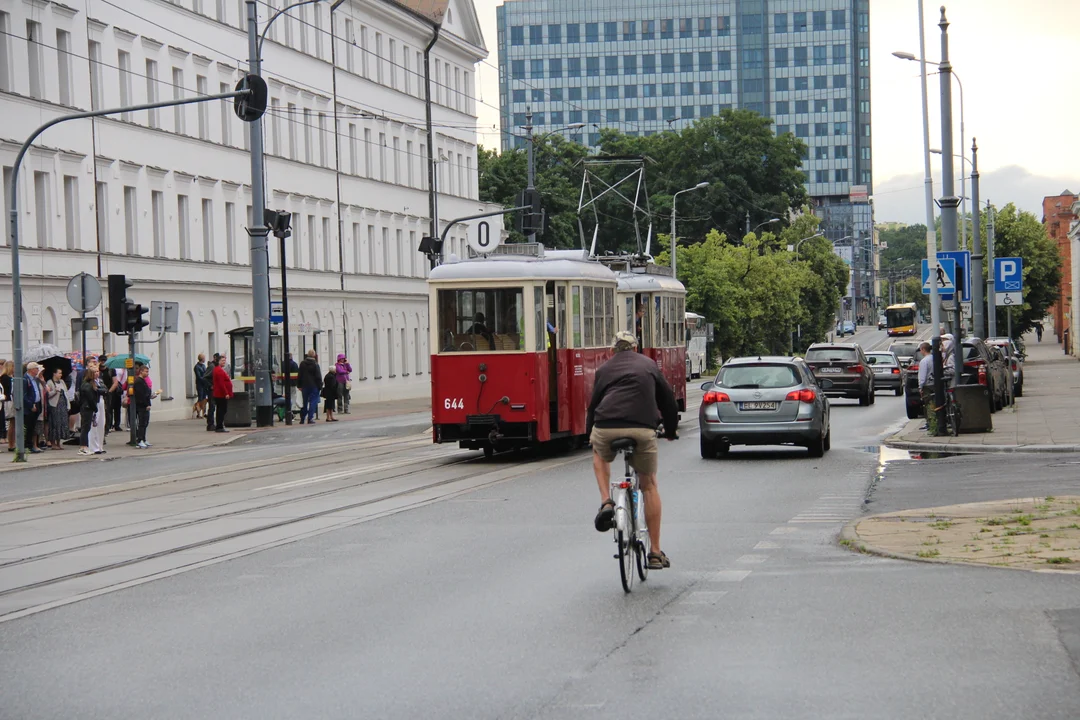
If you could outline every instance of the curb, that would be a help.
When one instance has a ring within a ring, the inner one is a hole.
[[[851,521],[844,526],[839,535],[839,539],[848,541],[853,545],[849,547],[841,546],[850,551],[892,559],[931,564],[946,565],[961,565],[967,567],[975,567],[990,570],[1008,570],[1040,574],[1080,575],[1080,570],[1066,570],[1034,569],[1005,566],[996,566],[983,563],[974,563],[962,560],[927,558],[885,549],[865,542],[857,532],[856,527],[862,521],[876,517],[885,517],[891,513],[882,513],[873,515],[866,515]]]
[[[1051,454],[1080,453],[1080,445],[978,445],[897,441],[886,439],[883,444],[891,448],[899,450],[923,452],[937,452],[962,454],[997,453],[1001,454],[1018,453],[1038,453]]]

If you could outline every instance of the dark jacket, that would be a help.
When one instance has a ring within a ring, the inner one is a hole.
[[[591,432],[593,426],[608,428],[638,427],[655,429],[662,418],[666,437],[675,438],[678,422],[678,409],[673,391],[654,361],[646,356],[632,351],[625,351],[617,353],[596,371],[593,393],[587,415],[587,434]]]
[[[140,377],[135,380],[133,391],[134,393],[133,397],[136,408],[145,408],[151,405],[152,392],[150,388],[147,384],[145,378]]]
[[[333,370],[328,372],[323,380],[323,384],[321,392],[321,397],[330,400],[337,399],[339,395],[339,385],[335,371]]]
[[[193,368],[197,388],[208,394],[212,391],[212,384],[211,375],[205,363],[199,362]]]
[[[322,387],[322,375],[321,370],[317,361],[309,357],[305,357],[301,362],[297,373],[299,388],[306,389],[314,388],[318,389]]]
[[[98,398],[107,394],[107,389],[99,385],[92,381],[85,380],[81,383],[80,390],[80,413],[84,423],[89,423],[91,419],[97,411]]]

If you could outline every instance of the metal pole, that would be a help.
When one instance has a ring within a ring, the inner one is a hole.
[[[534,145],[535,139],[533,133],[534,128],[532,122],[533,114],[530,107],[527,107],[525,128],[527,137],[527,177],[526,202],[530,204],[535,181],[534,152]],[[526,237],[527,242],[532,243],[536,243],[536,232],[530,231]],[[530,227],[534,224],[530,221]]]
[[[438,225],[437,202],[435,182],[434,131],[433,133],[430,67],[430,53],[439,38],[441,26],[435,25],[432,39],[425,48],[423,56],[425,87],[425,115],[427,142],[429,193],[429,211],[430,215],[429,230],[429,236],[434,239],[438,234]],[[430,260],[431,269],[441,263],[443,252],[440,245],[438,254],[433,253]]]
[[[943,196],[940,200],[942,223],[942,248],[946,251],[954,251],[958,249],[957,227],[959,199],[955,194],[952,100],[952,67],[949,59],[948,26],[944,6],[942,6],[939,27],[941,31],[941,61],[939,65],[941,112]],[[958,378],[960,370],[963,366],[961,292],[954,292],[953,343],[955,373],[954,384]]]
[[[958,75],[953,71],[952,76],[957,82],[960,92],[960,111],[961,169],[961,232],[961,249],[972,250],[968,247],[967,234],[967,186],[966,155],[964,111],[964,96],[962,83]]]
[[[293,403],[289,362],[290,349],[289,334],[289,316],[287,292],[287,282],[286,239],[283,233],[280,237],[280,251],[279,255],[281,260],[280,272],[281,278],[283,349],[282,367],[283,379],[283,393],[286,401],[285,424],[292,425],[293,417]]]
[[[988,217],[987,242],[987,311],[988,337],[997,337],[997,318],[995,284],[994,245],[995,238],[994,211],[988,199],[986,206]]]
[[[128,445],[133,446],[137,445],[137,416],[135,410],[135,404],[133,392],[135,379],[134,362],[136,351],[136,332],[129,332],[129,357],[125,362],[125,367],[127,371],[126,386],[124,392],[127,396],[128,402],[128,409],[127,416],[129,427],[129,440]]]
[[[744,234],[749,235],[751,231],[750,222],[751,222],[750,217],[750,213],[747,209],[745,221],[746,230]]]
[[[671,260],[672,276],[677,279],[676,269],[677,265],[677,253],[676,230],[676,200],[679,193],[677,191],[673,196],[672,204],[671,223]]]
[[[1007,309],[1007,336],[1012,338],[1012,308],[1010,305]],[[1010,369],[1010,375],[1011,373],[1011,367]]]
[[[81,347],[81,356],[84,369],[86,361],[86,312],[81,310],[80,315]],[[81,308],[85,308],[87,304],[86,293],[86,279],[87,275],[83,272],[80,282]]]
[[[987,310],[984,304],[984,287],[982,282],[983,272],[983,258],[982,254],[979,197],[979,173],[977,167],[977,143],[973,137],[972,152],[972,196],[973,218],[972,251],[972,271],[973,285],[972,289],[973,325],[973,332],[976,336],[983,337],[986,330],[985,320]]]
[[[273,426],[273,410],[270,380],[269,350],[270,340],[269,313],[269,272],[267,238],[269,231],[265,224],[264,216],[265,202],[263,127],[261,119],[251,123],[250,135],[251,139],[252,210],[251,225],[248,230],[250,241],[250,255],[252,278],[253,330],[252,372],[255,378],[256,426],[261,427]],[[257,9],[256,0],[246,0],[248,20],[249,71],[253,75],[260,75],[261,64],[258,52]]]
[[[925,34],[923,8],[923,0],[918,0],[920,50],[921,82],[923,121],[924,158],[924,196],[926,216],[926,249],[931,277],[933,276],[936,263],[937,244],[934,220],[934,205],[931,167],[927,78],[927,68],[925,46]],[[929,295],[931,315],[932,332],[935,336],[940,333],[940,303],[936,283],[931,282]]]

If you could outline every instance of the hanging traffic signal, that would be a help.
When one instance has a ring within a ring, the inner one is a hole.
[[[124,275],[108,275],[109,309],[110,331],[115,334],[125,334],[127,330],[126,318],[127,288],[132,286],[132,282],[128,281]]]
[[[138,332],[149,325],[149,320],[142,317],[148,314],[150,309],[141,305],[127,300],[125,307],[125,316],[126,330],[130,335]]]

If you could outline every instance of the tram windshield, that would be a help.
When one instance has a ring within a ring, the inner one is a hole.
[[[509,352],[525,350],[523,288],[456,289],[438,290],[439,338],[439,352],[503,351]]]

